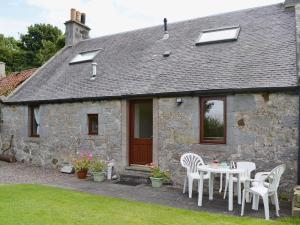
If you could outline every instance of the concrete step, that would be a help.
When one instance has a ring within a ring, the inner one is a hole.
[[[150,170],[142,170],[139,168],[130,168],[126,167],[124,171],[120,173],[120,182],[126,183],[141,184],[146,184],[150,183],[149,177],[150,175]]]
[[[141,172],[150,173],[151,168],[147,166],[139,165],[133,165],[125,167],[125,171],[137,171]]]

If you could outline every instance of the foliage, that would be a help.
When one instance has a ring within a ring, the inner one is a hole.
[[[16,40],[12,37],[5,37],[4,35],[0,34],[0,61],[5,62],[6,66],[6,74],[8,74],[14,71],[19,71],[30,68],[26,65],[25,52],[18,46],[20,46],[20,42]]]
[[[156,178],[162,178],[164,182],[169,182],[171,180],[171,176],[169,171],[168,170],[164,170],[166,171],[160,169],[159,166],[157,166],[153,164],[150,165],[151,169],[151,177]]]
[[[7,74],[32,68],[39,67],[49,59],[59,50],[64,46],[64,37],[61,31],[56,27],[49,24],[36,24],[29,26],[26,34],[20,34],[20,40],[16,40],[15,38],[11,37],[6,37],[2,34],[0,34],[0,61],[5,62]]]
[[[102,172],[106,167],[106,163],[102,160],[98,158],[95,157],[92,161],[91,164],[91,168],[93,172]]]
[[[224,123],[220,122],[221,121],[215,118],[209,117],[205,117],[205,121],[204,132],[206,137],[224,137]]]
[[[201,207],[198,211],[180,209],[161,205],[130,201],[122,199],[68,190],[59,188],[36,185],[0,185],[0,207],[1,211],[0,218],[0,224],[11,225],[21,224],[32,225],[59,225],[63,224],[82,225],[80,224],[89,225],[95,224],[108,225],[122,224],[123,225],[166,225],[181,225],[185,224],[192,225],[227,225],[238,224],[249,225],[253,224],[260,225],[293,225],[300,224],[300,218],[287,217],[269,221],[252,217],[243,217],[212,213],[201,211]]]
[[[31,59],[31,65],[34,67],[40,66],[45,62],[52,56],[61,48],[64,46],[64,41],[62,33],[58,28],[49,24],[35,24],[28,27],[27,34],[21,34],[20,38],[21,40],[21,48],[25,50],[28,59]]]
[[[80,152],[79,156],[73,160],[73,164],[76,171],[88,171],[91,165],[91,164],[93,157],[91,153],[86,154],[82,152]]]

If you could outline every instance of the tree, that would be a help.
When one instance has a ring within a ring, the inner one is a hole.
[[[18,46],[20,46],[20,42],[16,40],[12,37],[5,37],[4,35],[0,34],[0,61],[5,62],[6,64],[6,73],[8,74],[14,71],[18,71],[30,68],[30,66],[27,66],[26,63],[25,52]]]
[[[61,31],[56,27],[49,24],[35,24],[28,27],[27,34],[21,34],[20,38],[21,40],[21,47],[26,53],[27,64],[33,67],[37,67],[41,65],[54,55],[58,50],[64,46],[64,37]]]
[[[61,31],[56,27],[49,24],[35,24],[28,27],[27,33],[20,36],[20,40],[16,40],[15,38],[11,37],[6,37],[2,34],[0,34],[0,61],[6,62],[6,68],[7,74],[17,71],[21,71],[27,69],[41,66],[43,64],[50,58],[60,49],[64,46],[64,37]]]

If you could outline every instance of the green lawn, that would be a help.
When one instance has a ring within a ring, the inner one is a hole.
[[[133,225],[137,224],[142,225],[146,224],[153,225],[159,224],[166,225],[195,225],[203,224],[208,225],[213,224],[217,225],[226,224],[230,225],[235,224],[300,224],[300,219],[291,218],[278,220],[269,222],[259,219],[243,217],[242,218],[202,212],[198,212],[151,204],[129,201],[115,198],[100,196],[51,187],[36,185],[0,185],[0,224],[7,225],[17,224],[20,225],[51,225],[55,224],[66,225],[87,224],[100,225],[124,225],[128,224]]]

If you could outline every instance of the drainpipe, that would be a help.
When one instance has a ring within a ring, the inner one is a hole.
[[[298,152],[297,167],[297,185],[300,185],[300,87],[298,90],[298,104],[299,102],[298,111]]]
[[[295,1],[295,2],[292,6],[286,4],[292,1],[285,0],[286,8],[293,7],[294,7],[295,13],[296,36],[296,69],[298,80],[298,104],[299,102],[298,111],[298,148],[297,167],[297,185],[300,185],[300,84],[300,56],[300,10],[300,2],[299,0]]]

